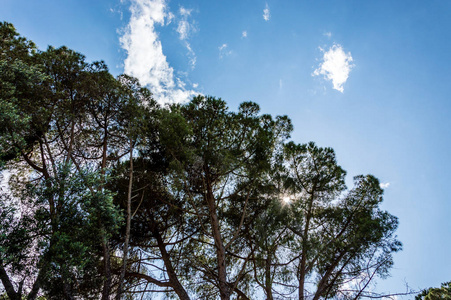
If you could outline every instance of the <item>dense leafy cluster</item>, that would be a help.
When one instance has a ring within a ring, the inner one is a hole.
[[[418,294],[415,298],[415,300],[432,300],[447,299],[451,299],[451,282],[444,282],[446,283],[442,283],[440,288],[431,288],[425,289]]]
[[[19,36],[11,24],[0,23],[0,161],[4,176],[10,177],[1,194],[0,217],[0,279],[8,299],[129,299],[158,294],[177,299],[346,299],[366,296],[369,284],[377,276],[386,276],[392,264],[392,253],[402,249],[394,234],[398,224],[397,218],[379,208],[383,192],[377,179],[370,175],[355,177],[354,188],[346,189],[345,172],[337,163],[333,149],[317,147],[314,143],[302,144],[287,141],[293,126],[287,117],[261,114],[257,103],[245,102],[235,111],[230,110],[224,101],[213,97],[197,96],[188,103],[159,106],[146,88],[141,87],[136,79],[123,75],[114,79],[103,62],[87,63],[83,55],[63,47],[38,51],[32,42]]]

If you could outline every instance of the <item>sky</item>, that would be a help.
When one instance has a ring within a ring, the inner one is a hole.
[[[243,101],[256,101],[264,113],[289,116],[295,125],[292,140],[298,143],[313,141],[319,146],[334,148],[339,164],[348,172],[347,185],[352,187],[352,177],[359,174],[372,174],[379,178],[385,190],[382,207],[399,218],[398,238],[403,242],[403,251],[394,255],[395,263],[389,278],[379,281],[376,290],[382,292],[404,292],[406,283],[414,290],[435,286],[451,279],[451,196],[451,161],[450,157],[451,133],[451,1],[389,1],[350,1],[250,0],[234,1],[204,0],[193,1],[159,0],[0,0],[0,20],[13,23],[19,33],[32,40],[44,51],[49,44],[58,47],[64,45],[85,55],[88,61],[104,60],[114,75],[125,73],[136,77],[151,90],[160,103],[182,102],[199,93],[220,97],[234,110]]]

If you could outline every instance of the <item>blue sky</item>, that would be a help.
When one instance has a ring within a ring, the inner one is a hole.
[[[405,249],[396,256],[391,279],[379,280],[377,290],[391,292],[405,291],[405,281],[414,289],[437,286],[442,282],[451,280],[451,201],[449,193],[451,182],[451,160],[449,155],[451,143],[451,60],[449,56],[451,45],[451,1],[251,1],[99,0],[93,1],[77,0],[0,0],[0,20],[12,22],[21,34],[31,39],[41,48],[65,45],[86,55],[89,61],[105,60],[113,74],[130,73],[146,84],[160,101],[182,101],[194,94],[200,93],[222,97],[233,110],[243,101],[251,100],[260,103],[263,113],[286,114],[293,120],[295,129],[291,137],[297,142],[315,141],[319,146],[329,146],[335,149],[338,161],[347,172],[350,186],[354,175],[371,173],[378,177],[386,185],[383,207],[400,219],[398,235]]]

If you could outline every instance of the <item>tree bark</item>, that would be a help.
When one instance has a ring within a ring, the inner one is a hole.
[[[40,282],[41,278],[42,274],[41,276],[42,268],[39,272],[37,277],[34,283],[30,292],[27,297],[27,300],[35,300],[39,291],[41,283]]]
[[[173,288],[175,292],[181,300],[190,300],[189,296],[178,279],[177,275],[172,265],[169,253],[167,251],[163,240],[157,228],[156,230],[155,228],[154,235],[157,240],[158,247],[162,256],[163,261],[165,265],[171,287]]]
[[[108,241],[104,233],[102,237],[102,243],[104,258],[104,283],[102,293],[102,300],[110,300],[111,287],[112,279],[111,268],[110,255],[110,251]]]
[[[272,257],[271,253],[269,253],[265,262],[265,290],[267,298],[267,300],[273,300],[272,289],[271,270],[271,263]]]
[[[3,266],[0,266],[0,279],[4,287],[9,298],[9,299],[14,300],[19,300],[21,299],[21,295],[17,292],[16,292],[12,283]],[[0,262],[1,264],[1,260]]]
[[[116,298],[117,300],[121,300],[121,295],[123,291],[123,287],[126,269],[127,265],[128,253],[128,249],[130,236],[131,218],[131,200],[132,196],[133,176],[133,142],[130,138],[130,149],[129,178],[129,182],[127,198],[127,212],[126,227],[125,240],[123,250],[123,260],[122,269],[119,281],[119,286]]]
[[[207,169],[206,176],[206,201],[208,206],[210,218],[210,222],[212,227],[212,233],[215,243],[217,259],[218,269],[218,276],[220,295],[221,300],[230,300],[231,290],[227,282],[226,257],[224,244],[221,235],[218,216],[217,215],[215,199],[212,190],[212,186],[210,180],[209,173]]]
[[[306,219],[306,222],[302,238],[302,250],[300,266],[298,270],[299,277],[299,300],[303,300],[305,299],[304,290],[305,285],[306,267],[306,263],[307,255],[306,251],[307,245],[307,237],[310,225],[310,221],[312,216],[312,212],[314,197],[314,190],[316,189],[316,185],[315,183],[313,188],[311,196],[309,200]]]

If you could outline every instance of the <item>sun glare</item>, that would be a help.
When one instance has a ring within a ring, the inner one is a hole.
[[[289,196],[283,196],[282,199],[283,204],[287,205],[291,204],[292,200]]]

